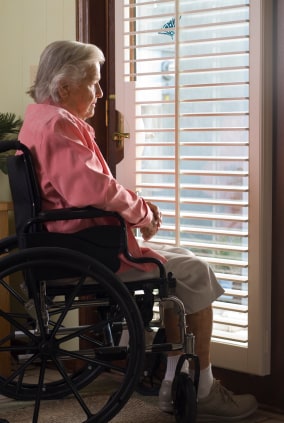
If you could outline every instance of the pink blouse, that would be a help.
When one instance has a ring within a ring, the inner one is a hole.
[[[149,225],[152,220],[152,212],[144,200],[130,190],[124,188],[112,175],[95,141],[94,129],[86,122],[77,118],[64,109],[50,104],[32,104],[27,107],[24,122],[19,135],[19,140],[31,150],[42,193],[42,206],[44,210],[72,207],[94,206],[101,209],[118,212],[127,221],[129,250],[132,255],[136,257],[148,256],[158,258],[165,263],[165,258],[149,248],[139,246],[133,234],[132,229]],[[88,220],[58,221],[48,223],[48,230],[60,232],[73,232],[99,223],[92,219]],[[151,264],[134,264],[121,257],[121,265],[119,271],[124,271],[134,267],[147,271],[153,268]],[[105,223],[109,222],[107,218]]]

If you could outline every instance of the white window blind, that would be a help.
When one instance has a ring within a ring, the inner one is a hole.
[[[124,162],[118,169],[118,178],[137,191],[146,199],[158,205],[163,212],[163,227],[152,241],[159,243],[183,246],[209,262],[226,293],[214,303],[214,319],[212,351],[213,363],[217,366],[259,374],[269,373],[270,257],[270,148],[271,142],[269,113],[264,114],[263,108],[269,103],[263,88],[266,77],[263,30],[268,31],[269,7],[264,14],[262,0],[167,0],[161,1],[131,0],[122,2],[116,13],[117,42],[117,108],[124,112],[131,139],[126,149]]]

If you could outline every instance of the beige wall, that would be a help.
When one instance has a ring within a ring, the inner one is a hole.
[[[39,56],[44,47],[51,42],[58,39],[76,39],[75,0],[0,0],[0,112],[12,112],[19,116],[23,117],[26,106],[32,99],[25,93],[32,83],[34,73],[38,62]],[[1,171],[0,173],[0,201],[6,200],[9,195],[6,180]]]

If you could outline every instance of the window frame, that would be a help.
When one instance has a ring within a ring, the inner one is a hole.
[[[270,371],[270,336],[271,260],[271,230],[272,142],[272,21],[272,1],[257,0],[250,3],[250,51],[250,98],[253,99],[250,106],[249,122],[250,132],[250,156],[249,165],[250,180],[249,184],[250,202],[254,206],[249,208],[250,231],[253,235],[249,243],[250,256],[249,263],[249,280],[254,282],[249,284],[249,344],[248,348],[226,344],[215,339],[212,340],[211,360],[215,366],[259,375],[267,375]],[[116,108],[124,113],[127,118],[127,131],[133,134],[133,128],[131,123],[135,121],[134,107],[129,107],[135,96],[133,84],[123,81],[123,55],[118,47],[123,33],[122,24],[116,27],[116,75],[117,79],[116,88]],[[131,189],[135,189],[135,143],[133,139],[125,145],[125,159],[117,168],[117,177],[119,181]],[[123,13],[118,6],[116,10],[116,22],[123,22]],[[125,165],[129,169],[126,176]]]

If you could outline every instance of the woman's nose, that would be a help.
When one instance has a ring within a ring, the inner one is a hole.
[[[103,92],[101,87],[99,83],[96,85],[96,97],[98,98],[102,98],[103,96]]]

